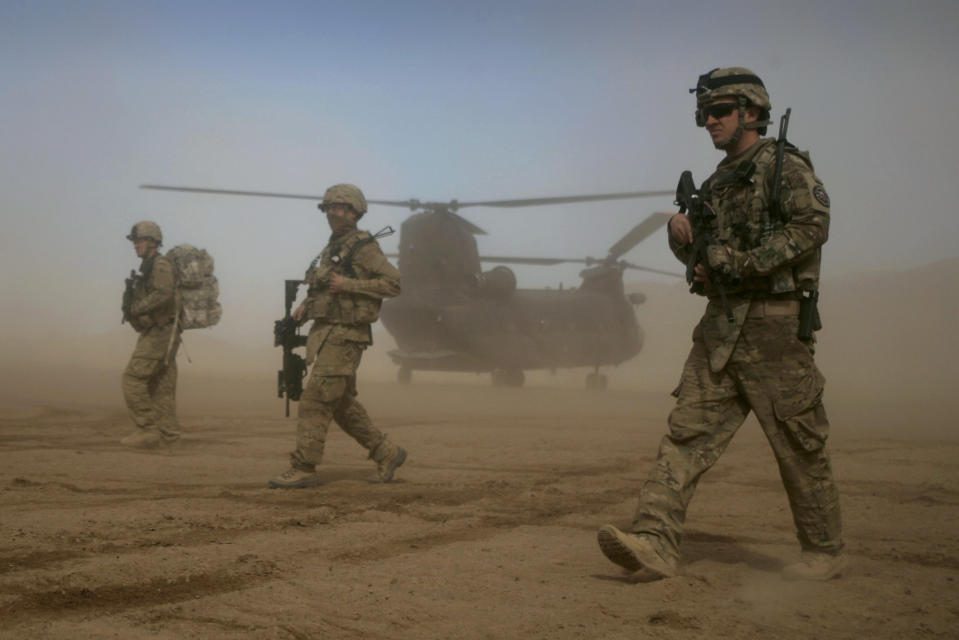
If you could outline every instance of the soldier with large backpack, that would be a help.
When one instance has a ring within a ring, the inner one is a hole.
[[[122,306],[124,322],[128,322],[139,334],[137,344],[122,378],[122,387],[127,406],[137,429],[121,440],[121,444],[142,448],[155,448],[171,445],[180,438],[180,429],[175,410],[175,394],[177,374],[176,357],[183,330],[209,327],[220,321],[221,309],[218,299],[218,283],[213,274],[213,260],[206,251],[187,244],[177,245],[165,255],[158,252],[163,240],[160,228],[154,221],[140,221],[133,226],[128,237],[142,261],[139,273],[132,271],[126,283]]]
[[[174,262],[158,252],[163,240],[160,227],[153,221],[140,221],[133,226],[127,238],[132,242],[137,255],[142,261],[139,274],[132,272],[126,283],[122,306],[123,322],[128,322],[139,334],[136,346],[122,377],[123,394],[136,430],[121,440],[124,445],[141,448],[154,448],[172,445],[180,438],[180,429],[175,410],[175,395],[177,372],[175,357],[180,341],[181,328],[178,321],[180,303]]]

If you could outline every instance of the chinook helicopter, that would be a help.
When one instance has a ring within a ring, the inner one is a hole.
[[[475,236],[487,233],[457,213],[463,207],[519,207],[675,195],[673,191],[642,191],[605,194],[467,202],[422,202],[418,200],[367,200],[368,204],[408,208],[412,213],[400,226],[399,253],[386,255],[397,258],[402,280],[402,294],[384,302],[380,318],[398,346],[388,354],[398,367],[398,382],[410,383],[414,370],[489,373],[495,386],[523,386],[526,370],[589,367],[594,370],[585,376],[587,389],[605,389],[609,381],[599,367],[620,364],[639,354],[644,337],[632,308],[646,300],[642,294],[625,294],[622,274],[628,269],[677,276],[681,274],[633,264],[620,258],[663,225],[673,213],[654,212],[612,245],[604,258],[564,258],[479,255]],[[584,263],[581,286],[568,289],[518,289],[515,274],[506,264],[550,266],[562,263]],[[322,196],[159,185],[140,185],[145,189],[211,194],[322,200]],[[482,263],[499,265],[483,272]]]

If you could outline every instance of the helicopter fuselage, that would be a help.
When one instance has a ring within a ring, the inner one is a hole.
[[[413,370],[490,372],[499,369],[510,370],[551,369],[619,364],[635,356],[641,349],[643,336],[629,300],[606,291],[584,288],[567,290],[518,290],[506,296],[492,298],[451,290],[422,290],[405,293],[385,303],[382,312],[383,323],[399,347],[389,354],[397,365]]]

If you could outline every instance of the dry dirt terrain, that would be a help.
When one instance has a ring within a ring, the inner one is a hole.
[[[177,449],[159,454],[123,449],[117,441],[132,428],[122,406],[118,379],[136,337],[128,330],[87,336],[22,330],[0,345],[0,638],[379,638],[420,640],[454,638],[713,638],[848,639],[959,638],[959,343],[955,336],[959,285],[959,257],[908,272],[829,280],[823,294],[824,329],[817,358],[828,379],[825,400],[833,427],[829,443],[842,498],[848,567],[843,578],[816,585],[783,582],[778,571],[799,555],[791,518],[770,451],[752,418],[701,484],[688,515],[681,576],[650,584],[632,584],[598,550],[595,530],[604,523],[628,527],[639,490],[653,462],[693,327],[703,305],[682,286],[642,286],[649,300],[636,311],[647,338],[640,357],[611,371],[608,392],[584,391],[583,372],[531,373],[525,389],[492,389],[485,378],[416,374],[413,386],[398,386],[386,354],[390,339],[380,333],[360,370],[360,396],[377,423],[410,452],[392,485],[376,486],[364,482],[373,467],[357,444],[333,427],[318,489],[291,491],[268,490],[267,479],[284,470],[296,427],[273,394],[278,357],[268,325],[251,344],[226,343],[217,331],[245,321],[242,309],[226,309],[222,328],[186,335],[193,365],[180,356],[179,404],[184,437]]]
[[[280,401],[268,399],[270,380],[209,380],[181,376],[183,442],[169,453],[129,451],[116,442],[131,428],[118,402],[60,404],[6,398],[0,415],[0,637],[8,638],[631,638],[956,638],[959,624],[959,441],[947,430],[928,428],[894,436],[848,420],[856,411],[837,402],[831,447],[842,494],[849,565],[843,578],[820,584],[784,583],[778,571],[798,554],[789,512],[771,454],[755,422],[748,421],[721,462],[704,478],[689,514],[681,576],[650,584],[633,584],[598,551],[594,534],[603,522],[627,527],[639,488],[652,462],[671,402],[666,393],[614,388],[604,393],[566,386],[495,389],[458,378],[451,383],[419,382],[407,387],[372,380],[361,386],[361,396],[380,426],[411,452],[393,485],[375,486],[364,482],[373,465],[342,431],[333,430],[318,489],[283,491],[267,489],[266,479],[284,469],[295,423],[282,417]],[[90,375],[83,384],[117,393],[117,371]]]

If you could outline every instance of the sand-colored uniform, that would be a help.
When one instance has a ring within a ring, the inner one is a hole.
[[[661,443],[657,463],[641,492],[631,531],[646,537],[664,559],[677,560],[686,511],[700,477],[717,461],[750,411],[755,413],[774,452],[803,550],[837,554],[842,547],[839,499],[825,447],[829,427],[822,401],[824,379],[813,360],[813,344],[797,339],[799,291],[818,290],[821,245],[828,239],[829,199],[806,154],[790,149],[784,156],[781,198],[784,224],[764,235],[763,210],[768,210],[775,166],[775,140],[762,139],[740,155],[724,160],[702,186],[703,199],[717,212],[713,232],[716,242],[736,250],[732,260],[741,271],[742,283],[728,292],[735,322],[728,322],[716,291],[707,286],[705,293],[710,297],[705,314],[693,332],[693,344],[676,391],[677,403],[668,420],[669,431]],[[685,262],[689,248],[677,246],[670,237],[670,245],[677,257]]]
[[[134,288],[129,313],[131,324],[140,334],[134,351],[122,377],[122,389],[132,419],[140,429],[158,432],[167,442],[179,438],[180,429],[175,413],[175,393],[177,373],[175,358],[179,343],[179,331],[174,322],[178,307],[175,271],[171,259],[158,254],[143,260]]]
[[[377,320],[383,299],[400,293],[400,274],[383,254],[377,242],[367,232],[352,229],[332,238],[306,274],[308,289],[305,318],[313,321],[307,342],[307,364],[312,363],[312,370],[299,403],[296,450],[291,453],[291,464],[296,469],[311,471],[322,459],[329,424],[332,419],[376,459],[378,446],[388,443],[385,435],[373,425],[365,409],[356,399],[356,374],[363,352],[371,343],[371,324]],[[330,291],[328,281],[333,272],[344,276],[343,286],[335,293]]]

